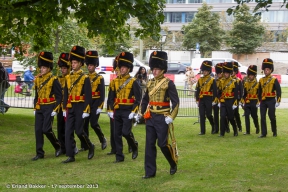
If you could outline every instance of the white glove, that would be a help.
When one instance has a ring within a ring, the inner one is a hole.
[[[135,113],[133,112],[132,111],[129,115],[128,119],[132,119],[134,117]]]
[[[63,117],[66,117],[66,111],[63,111]]]
[[[34,110],[33,112],[35,117],[36,111]]]
[[[212,106],[213,106],[217,104],[216,102],[212,102]]]
[[[278,107],[280,104],[280,102],[276,102],[275,107]]]
[[[89,113],[85,113],[85,111],[82,115],[82,117],[83,119],[87,117],[89,117]]]
[[[136,114],[138,115],[134,116],[136,122],[140,122],[139,121],[141,117],[141,115],[140,114]]]
[[[257,109],[259,106],[260,108],[260,103],[258,104],[256,104]]]
[[[57,115],[57,112],[53,111],[51,114],[51,116],[53,116]]]
[[[240,107],[241,106],[245,106],[244,105],[242,102],[239,102]]]
[[[100,114],[102,111],[102,109],[98,108],[96,111],[96,115]]]
[[[221,104],[222,103],[218,103],[218,107],[220,108]]]
[[[199,102],[197,100],[196,103],[197,107],[199,107]]]
[[[165,119],[166,124],[169,124],[173,122],[173,119],[167,116]]]
[[[233,110],[237,108],[237,105],[233,105],[232,108]]]
[[[107,113],[108,117],[113,119],[114,117],[114,113],[113,112],[109,112]]]

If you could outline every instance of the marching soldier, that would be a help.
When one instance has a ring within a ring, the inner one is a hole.
[[[258,106],[259,106],[258,93],[259,84],[256,77],[257,75],[257,66],[255,65],[250,65],[248,68],[247,72],[248,80],[245,81],[244,86],[244,92],[242,102],[241,102],[244,106],[245,123],[246,127],[246,131],[243,135],[250,134],[250,113],[253,120],[254,124],[256,128],[256,134],[260,133],[259,132],[258,111],[257,105]]]
[[[158,145],[170,165],[170,174],[172,175],[176,173],[177,169],[177,162],[172,153],[172,148],[168,141],[168,134],[169,124],[173,122],[176,117],[178,113],[179,103],[179,99],[177,91],[174,83],[168,78],[164,77],[164,73],[167,72],[167,61],[168,57],[166,52],[158,51],[153,51],[150,56],[149,65],[152,71],[154,78],[148,81],[147,86],[147,90],[143,98],[141,106],[141,114],[144,114],[144,118],[146,119],[146,137],[145,160],[145,176],[143,176],[144,179],[153,178],[156,174],[156,155],[157,153],[155,145],[158,138]],[[172,105],[170,108],[170,102],[171,101]]]
[[[110,122],[110,139],[111,151],[106,154],[108,155],[112,155],[116,154],[116,149],[114,135],[114,119],[109,116],[109,113],[108,115]],[[113,63],[113,69],[115,73],[116,77],[120,75],[120,71],[118,65],[118,58],[119,56],[117,55],[114,60]],[[130,147],[128,142],[127,140],[128,148],[128,152],[131,153],[132,151],[131,145]],[[107,111],[111,111],[111,109],[109,107],[108,101],[107,99],[107,104],[108,108]],[[133,133],[131,130],[132,137],[134,137]],[[138,144],[137,140],[136,142],[135,140],[136,144],[137,146]],[[108,97],[109,99],[109,96]]]
[[[225,62],[223,65],[223,72],[224,78],[220,80],[220,83],[218,91],[218,99],[220,103],[220,135],[218,136],[222,137],[225,135],[225,131],[227,126],[227,117],[233,128],[234,134],[234,136],[238,136],[238,134],[237,127],[235,122],[233,110],[237,108],[238,102],[238,85],[236,81],[230,76],[233,72],[233,66],[232,62]]]
[[[217,87],[216,82],[212,76],[211,78],[212,66],[212,62],[210,61],[203,61],[201,66],[200,68],[203,74],[203,78],[202,76],[198,81],[196,85],[196,101],[198,108],[199,106],[200,124],[200,131],[199,135],[205,135],[206,130],[205,121],[206,117],[207,117],[209,121],[212,128],[211,130],[211,134],[214,134],[215,131],[214,126],[214,122],[212,114],[212,106],[215,106],[217,103]]]
[[[263,60],[262,65],[262,70],[264,70],[265,77],[262,77],[259,81],[259,89],[258,96],[260,103],[261,125],[261,135],[258,137],[261,138],[266,137],[267,133],[266,114],[268,108],[268,115],[270,120],[272,132],[273,132],[273,137],[277,137],[277,132],[276,117],[275,113],[276,109],[280,104],[281,100],[281,88],[277,78],[273,77],[271,74],[274,70],[273,60],[269,58],[267,58]]]
[[[241,79],[239,79],[236,75],[239,71],[238,66],[239,68],[238,62],[232,62],[233,65],[233,69],[232,78],[237,82],[238,86],[238,103],[239,103],[243,95],[243,85]],[[234,116],[237,127],[238,125],[239,132],[242,132],[241,118],[240,117],[239,111],[239,107],[238,105],[236,109],[234,109]]]
[[[36,148],[36,156],[31,160],[35,161],[44,158],[44,149],[43,151],[44,140],[43,135],[44,133],[55,149],[55,156],[58,157],[61,153],[61,146],[59,142],[56,138],[54,133],[52,129],[52,125],[54,117],[59,111],[62,98],[61,86],[57,78],[53,76],[51,71],[53,68],[53,54],[50,52],[41,52],[38,57],[38,66],[41,72],[39,76],[36,78],[35,83],[36,94],[34,100],[35,126]]]
[[[66,76],[66,84],[64,88],[63,114],[66,118],[65,142],[67,159],[63,163],[75,162],[75,150],[74,152],[75,145],[73,132],[75,131],[77,135],[81,142],[85,145],[84,148],[89,150],[88,155],[88,159],[92,159],[94,155],[94,151],[95,147],[91,142],[89,138],[83,129],[84,123],[89,115],[90,111],[90,105],[92,98],[91,84],[88,76],[84,74],[81,68],[83,66],[85,57],[85,48],[78,46],[74,46],[70,52],[69,59],[73,70],[70,74]]]
[[[126,138],[129,144],[132,148],[132,159],[136,159],[138,155],[138,147],[135,141],[135,139],[131,131],[132,127],[132,120],[138,109],[140,103],[141,95],[141,89],[135,78],[131,77],[129,73],[133,71],[133,54],[128,52],[123,52],[119,54],[118,62],[118,66],[120,70],[120,75],[110,83],[109,89],[108,100],[107,102],[108,106],[108,114],[110,118],[114,118],[114,135],[116,150],[116,159],[115,163],[122,162],[124,161],[123,147],[122,136]]]
[[[214,127],[214,132],[213,132],[214,134],[219,133],[219,107],[218,105],[214,105],[213,107]],[[217,89],[217,95],[218,97],[218,89],[220,85],[220,81],[222,78],[223,73],[222,72],[222,67],[223,63],[219,63],[215,65],[216,78],[215,78]],[[217,97],[217,104],[219,102]]]

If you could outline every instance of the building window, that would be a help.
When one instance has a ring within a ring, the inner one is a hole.
[[[181,17],[182,13],[180,12],[173,12],[175,13],[171,13],[171,21],[169,22],[174,23],[181,23]]]
[[[283,23],[288,22],[288,11],[270,11],[266,12],[262,12],[261,15],[261,21],[265,23],[272,23],[276,22]]]
[[[195,12],[186,12],[185,15],[185,23],[188,23],[192,21],[195,15]]]
[[[205,2],[209,4],[209,3],[213,4],[214,3],[232,3],[235,1],[233,0],[205,0]]]
[[[166,3],[169,4],[173,4],[186,3],[186,0],[166,0]]]
[[[203,1],[201,0],[188,0],[188,3],[203,3]]]

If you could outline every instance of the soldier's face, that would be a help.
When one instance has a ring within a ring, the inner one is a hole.
[[[248,77],[250,81],[254,80],[255,76],[253,75],[249,75]]]
[[[68,74],[68,68],[66,67],[61,67],[61,72],[63,76],[64,74],[64,76]]]
[[[225,72],[224,74],[224,78],[226,78],[226,79],[230,77],[230,73]]]
[[[95,68],[97,67],[92,64],[88,64],[87,68],[89,72],[90,73],[91,73],[95,72]]]
[[[159,68],[153,68],[152,73],[155,78],[156,78],[160,75],[162,70]]]
[[[73,72],[74,71],[78,71],[81,67],[82,66],[80,62],[76,60],[72,60],[71,64]]]
[[[269,68],[265,68],[264,70],[264,74],[267,76],[271,74],[272,70]]]
[[[217,76],[218,78],[222,78],[223,74],[224,73],[218,73]]]
[[[48,73],[49,71],[50,73],[50,68],[45,66],[41,66],[40,70],[42,75],[44,75]]]
[[[210,74],[210,72],[205,70],[203,72],[204,77],[205,76],[206,76]]]
[[[120,69],[120,74],[123,75],[127,74],[129,72],[129,68],[125,66],[122,66]]]

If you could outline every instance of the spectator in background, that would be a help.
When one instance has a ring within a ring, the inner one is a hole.
[[[10,106],[5,103],[4,100],[4,96],[7,90],[10,86],[9,82],[7,81],[9,81],[9,77],[8,73],[1,62],[0,63],[0,112],[3,114],[7,112]]]
[[[24,79],[25,83],[29,86],[28,87],[27,91],[30,92],[34,83],[33,84],[34,80],[34,77],[32,73],[33,73],[33,69],[31,65],[29,68],[29,70],[25,71],[24,74]]]
[[[141,88],[141,93],[142,97],[144,95],[146,90],[146,86],[148,79],[147,71],[146,71],[145,67],[140,67],[138,71],[135,75],[135,78],[137,78],[137,81],[139,85]]]
[[[195,77],[194,72],[193,72],[191,67],[188,67],[188,71],[186,72],[188,87],[189,91],[190,90],[188,94],[188,95],[192,95],[192,91],[194,91],[193,86],[197,81],[197,79]]]
[[[185,84],[184,85],[184,89],[188,89],[188,74],[189,70],[187,66],[186,68],[185,76],[184,80]],[[185,93],[186,95],[186,90]]]

